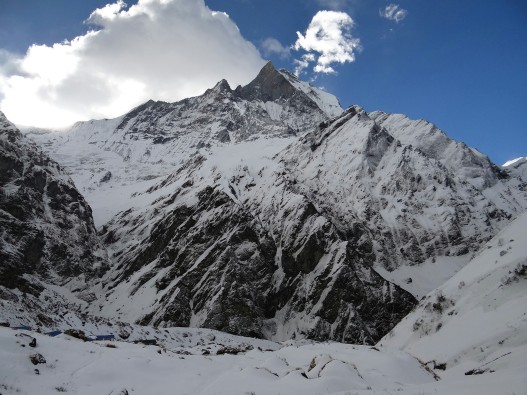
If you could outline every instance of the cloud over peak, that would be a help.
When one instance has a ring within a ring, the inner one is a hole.
[[[210,10],[202,0],[141,0],[130,8],[121,0],[93,11],[87,20],[95,29],[71,40],[49,46],[33,44],[22,59],[2,52],[0,59],[0,107],[14,123],[48,127],[64,125],[84,119],[116,116],[149,99],[172,101],[199,94],[225,77],[233,86],[251,81],[264,63],[257,49],[242,37],[237,27],[225,13]]]
[[[313,62],[317,62],[312,70],[316,73],[336,73],[331,64],[337,63],[342,64],[348,62],[354,62],[356,53],[361,50],[360,40],[352,36],[351,31],[354,26],[354,21],[347,13],[343,12],[331,11],[323,10],[316,13],[304,34],[297,32],[297,39],[293,47],[294,50],[302,50],[308,52],[295,61],[297,66],[295,71],[298,75]]]

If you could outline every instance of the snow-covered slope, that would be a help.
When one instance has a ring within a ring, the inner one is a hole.
[[[170,328],[159,333],[149,328],[143,328],[139,340],[157,340],[157,345],[134,344],[131,337],[125,340],[117,336],[117,341],[85,342],[65,334],[50,337],[34,332],[0,327],[0,388],[5,395],[73,393],[81,395],[146,393],[154,395],[213,394],[217,395],[268,394],[299,394],[303,395],[332,394],[344,395],[355,394],[400,394],[404,395],[427,394],[449,394],[470,395],[493,394],[524,394],[526,386],[525,372],[526,358],[517,358],[505,369],[500,369],[490,374],[453,376],[442,374],[439,368],[434,371],[406,352],[391,348],[358,346],[333,343],[290,342],[279,344],[254,339],[238,337],[208,330],[187,328]],[[34,366],[30,357],[41,362]],[[34,338],[36,347],[29,347]]]
[[[421,151],[428,157],[438,161],[449,170],[479,189],[487,188],[496,184],[498,179],[506,178],[504,173],[483,154],[461,142],[456,141],[450,138],[433,124],[424,120],[412,120],[402,114],[389,114],[377,111],[369,113],[370,117],[389,132],[392,136],[406,145],[411,145]]]
[[[527,387],[527,311],[527,213],[524,213],[487,243],[471,261],[451,279],[426,296],[415,310],[411,313],[387,335],[379,343],[385,346],[401,348],[425,362],[432,361],[431,365],[444,365],[444,373],[440,373],[441,377],[450,378],[483,374],[499,378],[505,372],[522,372],[523,392]],[[507,382],[503,382],[503,393],[514,393]]]
[[[300,90],[316,103],[319,108],[331,118],[334,118],[342,113],[342,108],[337,98],[333,95],[323,90],[316,88],[309,84],[300,80],[297,76],[281,68],[280,72],[295,88]]]
[[[280,154],[280,160],[288,177],[296,190],[303,194],[345,234],[353,234],[353,228],[360,225],[366,230],[362,236],[361,243],[369,246],[374,255],[373,264],[384,276],[420,297],[449,277],[466,262],[465,258],[527,207],[527,196],[519,180],[511,180],[506,173],[490,162],[487,158],[462,144],[452,140],[429,124],[394,116],[398,120],[404,119],[406,123],[400,125],[377,113],[369,114],[357,106],[349,109],[339,118],[321,125],[317,131],[309,134]],[[431,273],[439,274],[435,282],[429,279]],[[413,271],[418,281],[414,284]],[[389,122],[390,129],[383,127]],[[405,128],[408,122],[412,127]]]
[[[243,394],[323,394],[363,391],[369,394],[390,391],[417,391],[424,385],[435,382],[433,375],[424,369],[419,362],[404,352],[394,351],[382,353],[369,347],[345,345],[336,343],[279,345],[264,341],[231,336],[212,331],[191,329],[166,329],[166,339],[161,339],[157,346],[145,346],[122,341],[106,342],[84,342],[64,334],[54,338],[36,333],[0,328],[0,388],[3,394],[55,394],[59,392],[78,394],[149,394],[153,395],[176,394],[226,395]],[[30,362],[30,355],[41,354],[45,362],[35,365]],[[37,345],[34,349],[28,346],[33,337]]]

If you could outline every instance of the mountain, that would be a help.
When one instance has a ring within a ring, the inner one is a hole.
[[[249,326],[251,332],[278,340],[301,336],[370,342],[394,321],[395,317],[370,317],[371,305],[364,302],[391,304],[390,311],[404,311],[412,305],[411,300],[379,276],[379,270],[387,277],[401,267],[410,270],[434,259],[441,259],[451,275],[460,259],[466,259],[526,207],[525,193],[511,185],[509,176],[484,156],[434,130],[433,137],[446,139],[445,150],[456,151],[460,172],[450,169],[438,159],[442,152],[427,153],[423,148],[399,141],[371,115],[355,105],[339,117],[320,123],[317,129],[300,137],[267,163],[259,161],[260,166],[251,166],[242,161],[236,166],[219,170],[215,166],[223,160],[217,157],[196,157],[146,193],[161,196],[150,207],[134,209],[121,213],[103,228],[103,236],[119,266],[108,283],[111,290],[101,313],[110,316],[116,314],[149,324],[206,326],[238,333]],[[406,286],[418,295],[436,283],[410,285],[399,279],[399,285]],[[376,291],[387,286],[395,297],[391,303]],[[378,331],[372,329],[378,321],[385,322]],[[133,312],[127,305],[129,298],[135,301]],[[124,291],[132,284],[132,293]]]
[[[108,268],[107,254],[105,249],[100,242],[93,222],[91,209],[70,179],[58,164],[47,156],[0,113],[0,269],[0,288],[5,295],[5,289],[15,289],[21,292],[37,295],[43,290],[42,281],[52,284],[64,284],[75,279],[78,287],[85,279],[101,276]]]
[[[30,129],[25,132],[68,169],[75,182],[94,209],[95,221],[98,227],[111,219],[113,215],[134,205],[133,199],[119,199],[124,194],[129,195],[146,189],[154,184],[157,178],[166,176],[197,154],[208,155],[212,152],[241,143],[265,139],[273,141],[266,150],[266,155],[273,156],[295,138],[298,134],[314,128],[317,124],[341,113],[342,109],[334,96],[311,86],[284,70],[277,71],[269,61],[249,85],[232,90],[224,79],[202,95],[173,103],[150,101],[115,119],[80,122],[62,133],[44,133],[39,129]],[[142,201],[136,205],[151,203]]]
[[[116,119],[78,123],[65,133],[28,133],[67,169],[94,210],[94,218],[109,255],[111,269],[89,288],[96,299],[84,309],[91,314],[154,326],[199,326],[282,341],[294,337],[374,344],[410,311],[419,298],[445,281],[469,261],[479,248],[527,208],[527,196],[522,177],[493,164],[484,154],[453,140],[427,121],[413,121],[402,115],[367,111],[355,105],[343,112],[334,96],[317,89],[268,63],[250,84],[233,89],[223,80],[200,96],[173,103],[149,102]]]

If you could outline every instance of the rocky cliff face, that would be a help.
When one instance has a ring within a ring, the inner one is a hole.
[[[273,193],[264,205],[254,201],[239,202],[243,195],[238,189],[256,189],[253,199],[263,198],[265,192],[255,185],[245,184],[247,175],[233,178],[228,193],[219,182],[209,184],[211,179],[191,181],[192,174],[204,164],[198,162],[195,169],[186,169],[171,188],[171,194],[159,200],[150,209],[122,213],[104,228],[103,236],[118,266],[106,280],[102,292],[107,292],[102,314],[134,319],[145,324],[165,326],[203,326],[239,334],[285,340],[295,336],[321,340],[332,339],[348,342],[372,343],[403,317],[416,302],[412,296],[379,276],[370,266],[372,259],[371,250],[348,239],[359,239],[365,230],[357,226],[353,237],[346,237],[302,195],[295,193],[283,174],[275,174],[272,183]]]
[[[89,278],[100,275],[107,269],[106,251],[99,242],[94,225],[90,208],[71,180],[58,165],[27,139],[0,112],[0,286],[31,293],[38,294],[40,287],[27,276],[33,275],[37,279],[56,284],[62,284],[78,276]]]

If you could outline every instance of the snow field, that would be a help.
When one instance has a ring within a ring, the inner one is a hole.
[[[337,343],[303,344],[288,344],[275,351],[268,351],[260,346],[265,346],[267,342],[250,339],[237,339],[254,345],[254,349],[235,355],[201,355],[201,351],[195,348],[185,352],[157,346],[147,346],[118,341],[110,342],[85,342],[63,334],[53,338],[37,333],[0,328],[0,387],[3,394],[55,394],[59,392],[88,395],[95,394],[119,394],[124,388],[131,394],[263,394],[323,394],[359,390],[391,391],[406,386],[419,389],[422,384],[434,382],[434,378],[413,358],[404,352],[393,350],[383,353],[369,347],[345,345]],[[38,352],[47,360],[45,364],[33,365],[29,359],[29,355]],[[31,339],[26,334],[37,339],[37,348],[31,348],[27,345]],[[221,343],[227,335],[216,333],[215,343]],[[187,333],[197,329],[186,328]],[[186,352],[199,353],[187,356]],[[38,376],[33,369],[39,369]]]

